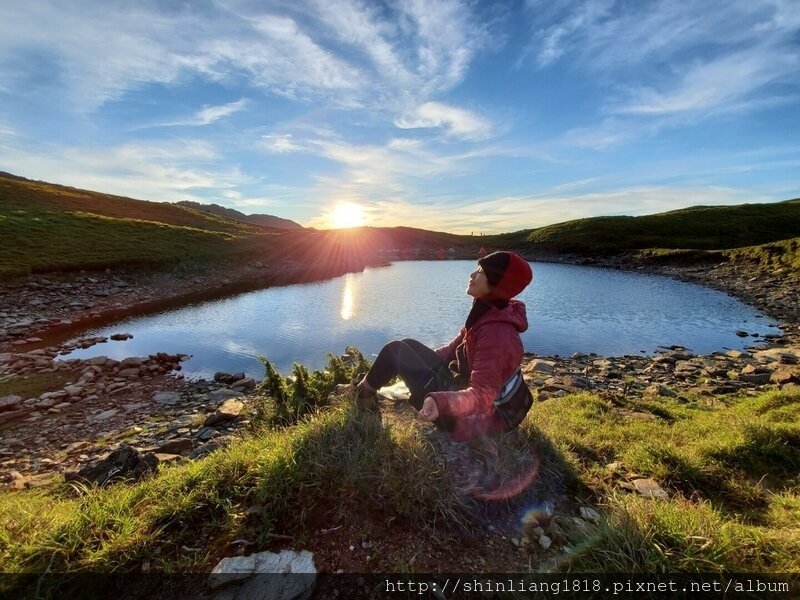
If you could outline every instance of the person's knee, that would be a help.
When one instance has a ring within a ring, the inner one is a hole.
[[[404,340],[395,340],[388,342],[384,347],[384,349],[396,351],[399,347],[406,345]]]

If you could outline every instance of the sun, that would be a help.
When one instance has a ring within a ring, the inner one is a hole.
[[[357,227],[364,224],[363,206],[349,202],[343,202],[336,205],[328,215],[328,219],[332,228],[344,228]]]

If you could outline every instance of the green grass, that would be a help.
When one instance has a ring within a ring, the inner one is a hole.
[[[737,248],[764,244],[797,237],[800,233],[800,198],[777,203],[711,207],[699,206],[652,215],[634,217],[626,216],[608,216],[580,219],[533,229],[482,238],[487,245],[525,248],[532,251],[563,252],[591,255],[615,253],[648,248],[715,250]]]
[[[313,531],[357,514],[415,526],[421,536],[467,529],[482,509],[465,504],[446,476],[446,468],[414,425],[385,428],[369,415],[360,415],[347,406],[320,409],[291,426],[265,430],[197,462],[164,468],[154,478],[134,484],[119,483],[104,489],[84,489],[77,498],[57,489],[2,493],[0,497],[0,569],[7,572],[32,572],[51,566],[56,571],[126,571],[148,560],[156,570],[187,571],[210,568],[213,557],[232,539],[253,539],[260,548],[270,547],[274,535],[290,535],[306,546],[313,545]],[[597,502],[606,519],[555,567],[559,570],[641,572],[800,572],[800,393],[769,392],[754,398],[725,397],[712,404],[699,400],[683,403],[665,398],[633,403],[583,393],[537,404],[520,431],[538,451],[547,470],[560,466],[567,496]],[[669,500],[648,500],[622,490],[621,476],[631,473],[655,479],[672,494]],[[652,413],[653,419],[630,418],[631,411]],[[609,462],[622,463],[618,472],[607,469]],[[184,547],[201,548],[200,552],[187,552]]]
[[[338,407],[285,430],[268,432],[188,465],[163,469],[155,478],[133,485],[120,484],[104,489],[85,489],[79,499],[57,494],[49,499],[37,492],[0,494],[0,566],[7,572],[43,570],[55,558],[52,569],[72,571],[122,571],[146,559],[155,559],[155,568],[171,571],[205,567],[213,550],[236,538],[252,539],[262,546],[270,543],[272,534],[309,535],[314,527],[361,511],[387,512],[387,519],[408,519],[440,527],[465,520],[463,507],[456,501],[429,446],[422,442],[415,430],[385,430],[374,417],[354,414],[349,407]],[[182,546],[203,547],[203,553],[187,553]]]
[[[10,395],[19,395],[25,398],[29,398],[36,397],[46,392],[61,390],[65,384],[75,376],[65,373],[36,373],[23,376],[15,376],[0,380],[0,397]]]
[[[796,273],[800,271],[800,236],[795,238],[757,246],[752,246],[728,250],[723,253],[731,260],[737,262],[746,262],[774,272],[778,269],[787,269]]]
[[[0,248],[0,276],[60,270],[93,269],[121,266],[159,266],[186,261],[210,261],[234,253],[246,244],[257,245],[256,239],[265,244],[276,235],[260,227],[226,219],[174,204],[148,202],[99,194],[50,184],[0,177],[0,236],[5,241]]]
[[[592,494],[604,507],[608,522],[560,568],[581,571],[608,570],[642,572],[699,571],[800,572],[800,432],[800,393],[769,392],[754,398],[722,398],[715,408],[700,400],[685,404],[661,397],[649,411],[646,402],[627,405],[624,401],[583,394],[537,405],[534,419],[525,426],[541,428],[579,475],[583,493]],[[622,491],[620,472],[655,479],[672,494],[668,501],[649,500]],[[631,419],[626,412],[632,410],[654,414],[655,420]],[[622,466],[614,472],[607,467],[614,461]]]

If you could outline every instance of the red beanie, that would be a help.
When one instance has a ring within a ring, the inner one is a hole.
[[[489,254],[477,261],[482,268],[491,287],[491,296],[503,299],[510,299],[522,292],[533,279],[532,270],[528,262],[514,252],[500,251]]]

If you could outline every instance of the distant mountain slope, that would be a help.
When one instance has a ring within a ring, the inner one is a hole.
[[[239,211],[221,206],[217,204],[203,204],[191,201],[181,201],[176,204],[183,206],[226,217],[227,218],[269,227],[285,229],[303,229],[301,225],[291,220],[265,214],[257,214],[247,215]]]
[[[495,245],[507,245],[544,251],[578,253],[587,255],[648,248],[673,248],[713,250],[759,245],[800,236],[800,198],[773,203],[726,206],[699,206],[646,216],[607,216],[581,219],[497,236],[487,236],[486,242]]]

